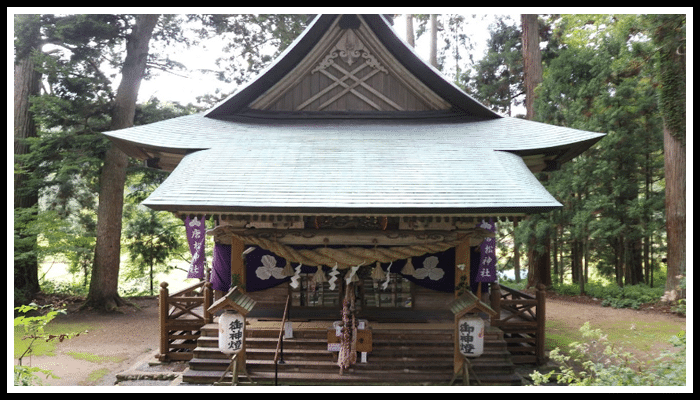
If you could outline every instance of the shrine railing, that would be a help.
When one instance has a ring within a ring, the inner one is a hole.
[[[196,342],[200,335],[201,329],[204,325],[213,322],[213,316],[207,312],[212,303],[212,297],[211,282],[201,281],[172,294],[169,293],[167,281],[162,283],[159,298],[159,321],[160,329],[159,352],[156,356],[160,361],[190,360],[193,355],[192,351],[196,346]]]
[[[500,328],[503,332],[513,362],[517,364],[542,364],[546,361],[544,349],[545,335],[545,315],[546,293],[543,286],[538,287],[535,296],[493,282],[491,289],[491,307],[497,314],[491,320],[491,325]]]
[[[290,303],[291,297],[287,296],[285,307],[282,318],[281,322],[280,331],[276,348],[273,361],[275,366],[275,377],[274,381],[276,387],[278,382],[278,364],[284,364],[284,341],[285,325],[287,321]]]

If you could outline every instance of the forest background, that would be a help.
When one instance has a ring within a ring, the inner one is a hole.
[[[69,292],[86,297],[86,305],[108,309],[119,307],[123,296],[153,292],[154,273],[186,267],[189,257],[183,222],[168,213],[156,212],[139,205],[168,175],[120,155],[101,132],[206,110],[262,69],[300,34],[310,19],[308,14],[193,14],[141,15],[117,14],[15,14],[14,19],[14,142],[13,291],[15,304],[25,304],[40,292]],[[445,76],[487,106],[502,114],[608,134],[598,144],[558,170],[537,176],[564,207],[552,213],[532,216],[516,224],[499,223],[499,271],[512,271],[517,285],[522,271],[528,271],[523,286],[539,284],[582,292],[603,292],[620,305],[629,304],[630,288],[655,288],[650,301],[684,299],[686,270],[685,230],[686,62],[686,16],[681,8],[677,14],[540,14],[535,17],[494,15],[479,53],[473,29],[483,17],[471,14],[393,14],[396,30],[402,20],[400,37],[428,40],[428,58]],[[219,88],[186,104],[152,97],[138,101],[140,86],[165,74],[219,79]],[[65,262],[75,280],[65,288],[41,277],[53,262]],[[220,58],[209,66],[193,65],[185,48],[214,46]],[[528,59],[539,56],[540,70],[532,72]],[[534,26],[535,40],[522,34]]]

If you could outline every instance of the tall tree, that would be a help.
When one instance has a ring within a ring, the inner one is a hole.
[[[85,305],[107,310],[111,310],[123,304],[118,292],[118,279],[119,275],[123,200],[128,157],[112,143],[107,152],[101,174],[98,210],[97,237],[94,262],[89,293]],[[121,72],[122,78],[115,97],[112,114],[111,130],[126,128],[133,125],[136,101],[140,84],[145,74],[150,40],[160,15],[136,15],[126,42],[126,53]]]
[[[656,105],[652,66],[649,62],[653,50],[648,40],[642,33],[638,16],[576,15],[563,17],[556,29],[563,42],[556,55],[547,66],[547,72],[539,91],[537,114],[540,121],[581,129],[608,133],[597,145],[551,174],[547,187],[565,206],[562,219],[562,239],[569,242],[573,278],[580,283],[585,281],[585,268],[592,252],[596,255],[599,272],[614,278],[619,285],[640,283],[645,280],[643,243],[658,233],[659,205],[659,163],[661,127]]]
[[[495,111],[505,113],[510,116],[512,107],[523,104],[523,64],[522,39],[519,27],[511,22],[505,17],[501,17],[489,26],[490,37],[487,41],[487,51],[483,58],[477,62],[474,69],[475,75],[471,80],[469,90],[472,95]]]
[[[540,40],[538,16],[530,14],[524,14],[521,16],[522,24],[522,40],[523,62],[524,84],[526,94],[525,98],[526,110],[526,119],[531,120],[535,119],[534,103],[535,97],[535,90],[537,86],[542,80],[542,61],[540,49]]]
[[[37,136],[37,128],[30,107],[30,102],[33,97],[39,95],[41,75],[35,68],[34,57],[40,46],[40,23],[38,15],[16,15],[14,19],[16,59],[14,65],[14,151],[15,159],[29,153],[28,139]],[[14,208],[16,213],[14,221],[15,229],[14,251],[15,255],[14,274],[15,302],[25,303],[40,290],[38,275],[38,262],[35,250],[37,241],[36,234],[29,233],[26,227],[35,219],[39,193],[35,190],[27,190],[27,182],[31,173],[27,165],[16,163],[14,178]]]
[[[74,110],[80,109],[85,98],[100,99],[101,93],[100,83],[95,85],[87,84],[87,72],[94,69],[94,53],[110,42],[119,26],[117,19],[110,15],[24,15],[15,17],[15,54],[17,62],[15,70],[16,106],[15,135],[15,161],[18,172],[15,176],[15,187],[16,227],[23,222],[30,224],[37,212],[37,201],[40,191],[48,186],[47,182],[55,179],[58,174],[46,173],[48,158],[57,158],[57,148],[38,144],[46,135],[60,142],[64,136],[57,131],[76,120],[80,126],[88,125],[88,121],[95,120],[93,113],[86,112],[79,116],[62,112],[66,108]],[[38,282],[34,281],[27,290],[24,286],[37,275],[38,263],[36,256],[36,235],[18,229],[15,251],[18,280],[15,293],[38,291]],[[82,67],[75,70],[70,75],[51,96],[39,96],[43,76],[51,89],[57,81],[64,79],[60,76],[70,65],[74,67],[80,63]],[[64,193],[74,184],[66,179],[57,192]],[[42,108],[54,110],[57,117],[47,118]],[[64,49],[72,54],[69,59],[59,57]],[[68,88],[74,92],[75,96],[64,97]],[[66,140],[62,142],[72,144],[80,140]],[[40,132],[50,129],[51,133]],[[35,227],[34,232],[42,232]],[[94,150],[100,146],[91,146]]]
[[[526,112],[526,119],[535,120],[535,90],[538,84],[542,82],[542,66],[541,55],[539,46],[540,40],[538,15],[524,14],[521,16],[522,30],[523,74],[524,80]],[[528,287],[540,285],[551,286],[550,235],[550,227],[547,226],[537,230],[545,232],[530,238],[528,256],[529,268],[528,279]],[[541,245],[535,245],[538,238],[543,241]],[[548,225],[548,221],[544,219],[539,223]]]
[[[686,28],[685,15],[670,15],[656,15],[651,17],[653,40],[658,49],[659,105],[663,119],[664,166],[665,170],[666,192],[665,206],[666,212],[666,226],[668,245],[667,265],[666,300],[675,300],[673,293],[677,288],[681,277],[686,275],[686,106],[685,102],[686,92],[686,63],[685,56]]]

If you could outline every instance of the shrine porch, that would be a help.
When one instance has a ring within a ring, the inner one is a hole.
[[[257,384],[273,384],[277,375],[278,384],[319,384],[366,385],[379,384],[402,385],[448,385],[454,376],[454,318],[433,319],[434,315],[426,313],[426,322],[376,322],[370,315],[366,326],[371,332],[372,351],[365,355],[366,362],[362,362],[363,356],[359,352],[357,362],[341,374],[337,362],[337,352],[328,351],[328,332],[333,329],[333,319],[315,319],[291,316],[292,337],[284,339],[282,358],[284,362],[275,366],[274,360],[280,329],[280,321],[265,318],[247,318],[246,335],[246,372],[239,374],[239,382],[244,383],[250,378]],[[517,375],[501,330],[493,327],[487,327],[483,355],[470,361],[476,376],[472,375],[472,384],[476,384],[475,378],[479,379],[482,385],[521,385],[521,377]],[[231,382],[231,372],[224,373],[230,362],[229,358],[218,350],[217,322],[204,326],[188,368],[183,375],[183,384],[213,384],[218,381]],[[456,384],[462,384],[461,377],[457,378]]]

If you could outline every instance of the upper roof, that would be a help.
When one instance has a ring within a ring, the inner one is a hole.
[[[579,154],[605,135],[500,116],[474,100],[416,55],[394,32],[385,18],[379,15],[321,15],[259,76],[207,112],[104,133],[130,156],[148,160],[151,164],[174,172],[143,204],[158,210],[204,212],[269,212],[315,214],[331,213],[342,214],[521,214],[551,210],[561,206],[539,183],[531,173],[554,168]]]
[[[547,168],[547,163],[554,165],[566,162],[586,149],[601,138],[602,134],[507,117],[466,122],[458,117],[402,119],[291,119],[261,118],[248,116],[230,117],[224,120],[207,117],[200,113],[105,133],[129,155],[142,159],[158,157],[161,169],[173,170],[185,154],[195,151],[220,147],[244,147],[251,151],[255,150],[254,145],[285,147],[285,141],[302,140],[322,146],[325,140],[335,141],[338,137],[357,138],[362,140],[346,141],[347,151],[358,151],[362,147],[372,148],[380,145],[387,151],[391,150],[385,139],[398,137],[418,149],[443,143],[458,148],[479,148],[509,151],[525,157],[533,171],[539,171]],[[267,142],[250,141],[263,137]]]
[[[324,117],[332,117],[334,111],[358,113],[369,112],[442,111],[475,118],[498,118],[498,115],[472,98],[448,80],[444,79],[440,72],[419,58],[411,48],[397,36],[383,15],[318,15],[301,35],[271,64],[255,79],[206,113],[207,117],[224,118],[250,110],[288,112],[283,115],[290,117],[306,116],[310,112],[325,112]],[[348,116],[341,113],[337,117]]]

